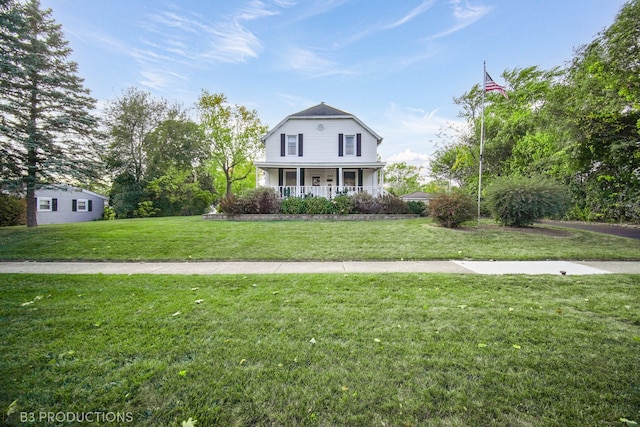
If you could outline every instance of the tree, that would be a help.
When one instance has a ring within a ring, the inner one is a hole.
[[[2,156],[0,168],[4,185],[26,186],[27,206],[27,226],[32,227],[37,225],[35,191],[38,184],[64,179],[86,182],[100,177],[100,159],[101,149],[97,118],[91,114],[96,105],[78,74],[78,65],[69,59],[71,50],[63,36],[60,25],[55,23],[50,9],[41,10],[39,0],[31,0],[24,4],[13,1],[4,4],[0,10],[0,64],[1,69],[0,90],[2,94],[0,101],[0,152]]]
[[[422,167],[407,164],[406,162],[400,162],[398,163],[392,163],[386,166],[384,171],[385,177],[385,184],[391,192],[397,195],[407,194],[421,189],[422,179],[421,175]]]
[[[215,167],[223,172],[226,183],[226,196],[230,197],[232,193],[232,184],[247,178],[253,170],[252,163],[263,148],[259,138],[266,133],[268,128],[262,124],[255,110],[249,110],[245,107],[237,105],[233,106],[228,105],[226,97],[222,93],[210,94],[204,89],[197,103],[200,116],[200,124],[206,139],[209,143],[211,159]]]
[[[567,72],[566,90],[563,97],[564,122],[574,143],[572,153],[576,172],[576,183],[582,198],[582,208],[589,212],[587,217],[607,220],[640,222],[640,48],[638,41],[640,37],[640,0],[634,0],[625,4],[611,26],[600,34],[593,42],[580,48]]]
[[[110,169],[117,175],[126,173],[133,177],[134,182],[143,182],[147,168],[147,140],[149,136],[169,115],[169,108],[166,101],[153,99],[150,93],[132,87],[125,90],[122,95],[110,103],[106,111],[106,122],[110,139],[109,153],[107,159],[107,163]]]

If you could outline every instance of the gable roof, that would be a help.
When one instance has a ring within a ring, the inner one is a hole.
[[[414,192],[400,196],[400,198],[404,199],[405,200],[430,200],[438,196],[434,193],[428,193],[421,191],[414,191]]]
[[[330,116],[352,116],[351,114],[335,108],[328,105],[323,102],[322,103],[299,112],[291,115],[288,117],[307,117]]]
[[[335,108],[321,102],[321,103],[301,111],[288,116],[261,138],[263,143],[290,119],[300,119],[323,118],[353,119],[372,135],[377,141],[377,146],[381,143],[383,138],[362,122],[362,121],[352,114]]]

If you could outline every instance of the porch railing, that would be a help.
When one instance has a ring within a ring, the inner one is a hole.
[[[364,186],[340,186],[336,187],[326,186],[280,186],[275,188],[282,198],[295,197],[303,197],[307,196],[322,197],[330,199],[338,195],[344,194],[349,195],[353,195],[357,193],[364,192],[368,193],[375,197],[383,195],[384,191],[382,187]]]

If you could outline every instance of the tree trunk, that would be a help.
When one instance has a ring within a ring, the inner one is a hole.
[[[35,185],[28,184],[27,189],[26,198],[27,196],[27,227],[37,227],[37,220],[36,216],[37,208],[37,203],[35,193]]]

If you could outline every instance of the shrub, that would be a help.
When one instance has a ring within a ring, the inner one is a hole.
[[[430,201],[428,210],[430,215],[434,217],[440,225],[449,228],[457,228],[463,223],[474,218],[475,214],[475,205],[473,199],[469,196],[459,191],[441,194]]]
[[[242,195],[240,199],[244,208],[244,213],[257,214],[274,214],[280,212],[280,205],[281,201],[277,192],[273,188],[265,187],[257,187],[257,188],[249,190],[243,195]]]
[[[161,209],[154,208],[152,201],[147,200],[138,203],[138,207],[134,210],[133,215],[134,217],[141,218],[156,216]]]
[[[322,197],[308,197],[303,199],[305,204],[305,214],[331,214],[333,210],[332,204],[330,200],[326,198]]]
[[[305,207],[306,207],[304,199],[297,197],[291,197],[284,199],[281,203],[281,212],[284,214],[301,214],[305,213]]]
[[[381,206],[381,213],[392,214],[404,214],[409,213],[409,209],[407,203],[399,197],[393,194],[388,193],[378,198]]]
[[[424,202],[420,201],[408,201],[407,204],[408,209],[409,213],[413,214],[417,214],[421,216],[426,216],[428,213],[427,206]]]
[[[332,206],[332,213],[342,215],[346,215],[352,213],[354,209],[353,202],[351,197],[347,195],[338,195],[331,200]]]
[[[382,207],[379,200],[375,198],[370,194],[365,192],[361,192],[352,196],[352,200],[355,213],[368,214],[373,214],[380,213]]]
[[[496,180],[487,190],[487,199],[490,210],[497,222],[504,226],[519,227],[530,226],[536,221],[545,217],[561,217],[567,211],[569,199],[564,188],[558,184],[546,178],[510,177],[504,177]]]
[[[219,202],[217,209],[219,212],[224,213],[230,215],[234,215],[243,213],[241,205],[237,201],[237,199],[232,195],[228,195],[230,196],[223,197]]]
[[[27,200],[4,194],[0,194],[0,226],[26,225],[26,201]]]
[[[108,206],[105,206],[104,208],[103,215],[103,219],[106,220],[115,220],[116,216],[115,210],[112,208]]]
[[[246,192],[238,197],[231,196],[223,198],[218,205],[218,211],[231,215],[244,214],[275,214],[280,212],[280,207],[281,201],[278,194],[274,189],[266,187],[257,187]]]

